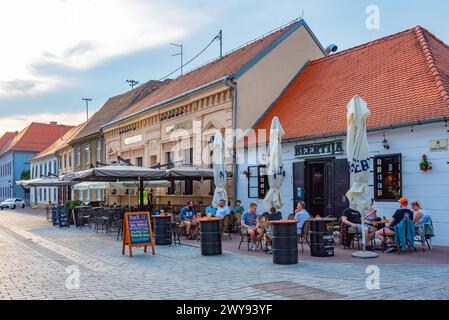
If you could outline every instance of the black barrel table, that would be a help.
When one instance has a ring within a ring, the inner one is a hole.
[[[221,230],[221,218],[204,218],[199,220],[200,226],[201,253],[201,254],[205,256],[222,255]]]
[[[278,221],[273,221],[269,222],[272,226],[272,239],[273,259],[273,263],[283,265],[294,264],[298,264],[298,253],[297,230],[297,220],[280,220]]]
[[[313,219],[309,219],[310,223],[310,239],[311,251],[310,249],[311,256],[320,257],[327,257],[334,256],[333,231],[333,225],[336,219],[330,218],[317,218]]]
[[[171,243],[171,223],[172,215],[153,215],[151,217],[153,221],[154,230],[153,230],[155,242],[156,245],[170,245]]]

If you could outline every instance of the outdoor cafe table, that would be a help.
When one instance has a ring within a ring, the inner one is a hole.
[[[298,262],[297,230],[297,226],[298,220],[279,220],[277,221],[270,221],[269,224],[272,225],[272,239],[273,259],[273,263],[276,264],[286,265],[291,264],[297,264]]]
[[[221,224],[222,218],[203,218],[198,220],[200,223],[200,230],[201,250],[201,254],[205,256],[220,255],[222,254],[221,231]]]
[[[165,214],[163,215],[152,215],[151,218],[153,219],[154,223],[154,232],[155,244],[158,245],[170,245],[171,243],[171,223],[172,215],[170,214]]]
[[[333,231],[333,225],[337,218],[315,218],[313,219],[307,219],[310,223],[310,242],[311,248],[310,252],[311,256],[320,257],[325,257],[334,256]]]

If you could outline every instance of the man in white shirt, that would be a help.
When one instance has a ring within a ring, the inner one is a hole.
[[[226,201],[222,199],[222,200],[219,201],[219,205],[216,211],[215,217],[218,218],[222,218],[227,215],[230,214],[230,208],[226,205]]]

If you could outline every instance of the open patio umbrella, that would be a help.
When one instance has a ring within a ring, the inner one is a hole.
[[[351,208],[361,213],[362,217],[362,235],[363,251],[353,253],[353,257],[366,258],[378,257],[376,253],[366,251],[366,245],[364,227],[364,219],[371,206],[371,195],[369,185],[370,159],[368,148],[366,125],[367,118],[370,114],[367,104],[361,97],[355,96],[347,106],[347,149],[348,165],[350,172],[350,176],[351,186],[346,195],[349,201]]]
[[[214,179],[213,169],[209,168],[195,167],[177,167],[170,169],[166,170],[165,179],[172,180],[210,180]]]
[[[226,170],[226,165],[224,155],[224,141],[222,135],[220,131],[216,131],[213,142],[212,146],[213,154],[213,169],[215,189],[212,204],[213,202],[213,206],[218,207],[218,204],[221,199],[227,200],[226,181],[227,177]]]
[[[165,179],[165,171],[157,169],[128,165],[109,165],[104,167],[93,168],[63,176],[61,180],[68,181],[75,181],[80,182],[84,181],[105,182],[128,181],[138,181],[139,185],[139,206],[142,211],[144,207],[143,189],[144,191],[144,181]]]
[[[270,131],[270,137],[267,156],[267,172],[270,188],[263,201],[264,205],[268,211],[272,207],[279,209],[283,206],[282,196],[280,190],[284,177],[282,153],[282,149],[281,145],[282,137],[285,133],[278,118],[275,115],[272,120]]]

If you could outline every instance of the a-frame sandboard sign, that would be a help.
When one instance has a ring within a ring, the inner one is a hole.
[[[127,245],[129,248],[129,253],[131,257],[133,256],[132,249],[134,247],[144,247],[144,252],[147,253],[147,247],[150,246],[152,247],[152,254],[155,255],[155,248],[153,238],[150,216],[149,212],[130,212],[125,214],[124,219],[124,231],[123,236],[122,255],[125,255],[125,249]]]

